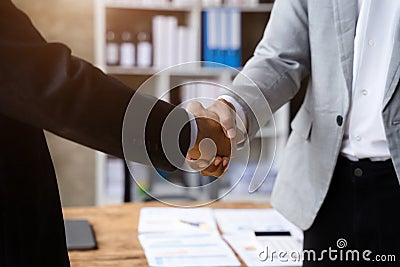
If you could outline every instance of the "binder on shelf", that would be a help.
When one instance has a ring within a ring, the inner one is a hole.
[[[194,6],[199,4],[198,1],[199,0],[172,0],[171,3],[175,6],[179,7],[184,6],[182,7],[190,6]]]
[[[153,50],[153,64],[155,68],[161,68],[165,63],[163,52],[163,36],[165,33],[164,29],[165,21],[166,20],[165,16],[158,15],[153,18],[152,24],[152,28]]]
[[[177,64],[181,63],[190,62],[196,61],[197,52],[197,48],[196,31],[192,28],[184,26],[179,26],[177,29]]]
[[[228,34],[228,46],[227,51],[225,55],[225,64],[232,67],[237,68],[241,66],[241,11],[236,8],[228,8],[227,11],[228,15],[227,16],[227,24],[228,24],[227,28],[229,29]]]
[[[186,41],[188,38],[188,30],[186,27],[180,26],[179,26],[177,30],[178,50],[177,48],[178,63],[180,63],[185,62],[188,57],[189,51],[189,47],[186,42]]]
[[[216,55],[218,47],[218,31],[217,33],[219,23],[218,22],[218,8],[208,8],[203,11],[203,60],[205,61],[204,66],[209,67],[214,65],[208,62],[216,62],[217,55]]]
[[[222,0],[202,0],[201,2],[202,6],[206,7],[213,6],[221,6],[222,4]]]
[[[167,16],[166,19],[166,37],[164,40],[165,50],[165,54],[167,58],[166,65],[161,67],[167,67],[172,66],[177,64],[177,51],[176,47],[177,37],[178,22],[176,17],[174,16]]]
[[[224,89],[219,86],[217,80],[209,80],[202,82],[192,82],[189,79],[188,82],[180,87],[181,98],[181,102],[185,104],[182,105],[186,108],[188,103],[194,100],[198,101],[204,105],[207,106],[211,105],[219,96],[228,93]]]
[[[199,60],[197,54],[198,56],[198,43],[197,32],[194,28],[190,27],[188,29],[187,27],[188,33],[188,57],[186,61],[187,62],[192,62],[197,61]]]
[[[203,60],[205,61],[204,65],[205,67],[218,66],[209,62],[214,62],[224,64],[236,68],[241,67],[241,14],[239,9],[234,7],[222,8],[213,7],[211,8],[207,8],[203,13]]]
[[[177,53],[175,44],[177,39],[177,18],[173,16],[166,16],[158,15],[153,18],[153,31],[154,63],[154,67],[160,69],[168,67],[177,64]]]
[[[215,62],[223,64],[225,64],[225,57],[227,52],[228,46],[228,35],[229,31],[228,24],[228,14],[227,9],[223,8],[218,8],[217,11],[217,25],[213,26],[217,28],[217,48]]]
[[[196,61],[197,57],[197,38],[196,31],[192,28],[185,26],[178,26],[178,19],[174,16],[162,16],[158,15],[153,18],[153,53],[154,57],[153,60],[155,68],[160,69],[176,65],[176,64],[193,61]]]

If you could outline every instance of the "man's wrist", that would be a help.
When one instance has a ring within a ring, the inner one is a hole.
[[[218,100],[222,99],[231,104],[234,108],[241,122],[239,124],[237,121],[237,124],[238,128],[242,131],[247,132],[247,119],[243,108],[241,104],[233,97],[229,95],[221,95],[219,98],[218,96]]]
[[[191,131],[190,137],[190,141],[189,150],[193,148],[196,142],[198,134],[198,129],[195,117],[192,113],[188,112],[190,127]]]

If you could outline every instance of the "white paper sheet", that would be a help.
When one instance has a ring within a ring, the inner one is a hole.
[[[301,266],[302,262],[295,257],[302,253],[302,246],[303,234],[300,229],[288,221],[279,213],[273,209],[215,209],[214,214],[221,231],[224,233],[224,238],[243,260],[249,266]],[[274,232],[279,235],[255,236],[255,232],[264,232],[269,233]],[[290,235],[283,234],[290,232]]]
[[[206,208],[171,208],[165,207],[163,208],[153,207],[142,208],[140,214],[139,226],[138,227],[139,234],[144,233],[151,233],[180,232],[178,233],[187,232],[217,232],[217,228],[212,209]]]
[[[144,250],[149,266],[214,266],[240,266],[240,263],[232,251],[217,232],[205,233],[160,233],[142,234],[138,236]]]
[[[301,244],[290,236],[268,236],[256,237],[250,232],[246,234],[242,232],[239,234],[227,234],[223,236],[224,238],[239,255],[245,263],[246,265],[255,267],[260,266],[301,266],[302,264],[301,257],[298,257],[302,250]]]
[[[217,222],[221,230],[224,234],[229,233],[249,232],[250,231],[255,232],[284,231],[289,231],[294,238],[301,243],[303,239],[303,234],[301,230],[283,217],[280,213],[273,209],[215,209],[214,212]]]

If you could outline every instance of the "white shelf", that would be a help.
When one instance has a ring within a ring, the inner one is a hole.
[[[240,9],[243,12],[271,12],[273,5],[273,3],[266,3],[249,6],[242,5],[236,6],[229,6],[225,5],[217,6],[201,6],[200,2],[196,6],[190,5],[176,5],[172,3],[168,3],[160,5],[148,5],[127,0],[107,0],[105,4],[106,9],[107,8],[134,9],[141,10],[163,11],[186,12],[191,12],[194,10],[202,10],[207,8],[216,7],[231,7]]]
[[[195,67],[189,68],[185,67],[179,68],[175,67],[171,70],[167,69],[163,70],[163,73],[173,76],[181,76],[200,77],[219,76],[227,74],[235,75],[240,71],[235,69],[220,67],[213,68],[209,67]],[[137,67],[129,68],[117,66],[108,66],[104,69],[108,74],[123,75],[154,75],[162,70],[155,68],[139,68]]]
[[[130,9],[145,10],[160,11],[164,11],[185,12],[190,12],[197,7],[189,6],[177,6],[170,3],[161,5],[150,5],[138,4],[134,2],[130,1],[112,0],[113,1],[108,0],[107,2],[106,0],[106,8],[111,8]]]

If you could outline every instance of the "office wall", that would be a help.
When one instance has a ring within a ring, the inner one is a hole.
[[[93,0],[12,0],[17,6],[30,16],[34,24],[48,41],[61,42],[67,44],[72,50],[74,55],[81,57],[92,62],[94,57],[93,50]],[[94,202],[94,151],[74,143],[67,141],[47,132],[46,137],[49,144],[58,179],[63,206],[84,205],[92,205]]]

